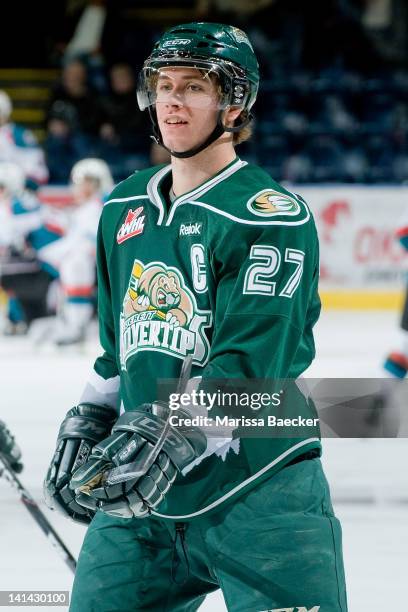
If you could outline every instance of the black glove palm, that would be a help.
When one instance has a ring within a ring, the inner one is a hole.
[[[76,503],[75,496],[69,486],[69,482],[74,471],[87,462],[93,446],[107,436],[117,418],[117,413],[112,408],[91,404],[80,404],[68,412],[60,428],[57,440],[57,446],[44,482],[44,495],[47,505],[52,509],[57,509],[77,522],[88,523],[92,520],[94,513]]]

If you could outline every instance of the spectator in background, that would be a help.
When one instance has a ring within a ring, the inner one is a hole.
[[[55,184],[64,184],[68,183],[71,169],[76,162],[87,155],[88,147],[88,142],[84,133],[78,130],[77,121],[77,115],[74,108],[69,104],[61,100],[56,100],[48,113],[47,130],[47,134],[44,145],[49,172],[49,182]]]
[[[136,98],[136,84],[132,68],[127,63],[116,63],[109,70],[110,90],[109,95],[102,100],[101,108],[102,114],[101,118],[102,122],[99,132],[103,141],[118,146],[123,153],[145,150],[146,136],[150,129],[145,117],[138,108]]]
[[[88,139],[91,145],[97,135],[100,124],[100,113],[98,104],[95,100],[93,92],[88,86],[87,71],[85,64],[79,58],[71,61],[63,68],[60,82],[56,85],[52,94],[48,109],[47,118],[47,122],[55,109],[55,104],[63,102],[66,108],[70,107],[70,111],[77,127]]]
[[[46,183],[48,179],[48,171],[46,166],[43,152],[39,146],[36,139],[31,131],[10,121],[10,117],[12,112],[12,103],[7,93],[0,90],[0,162],[11,162],[17,164],[21,167],[28,178],[38,183]]]
[[[88,0],[79,19],[72,37],[65,49],[64,58],[65,61],[75,59],[79,56],[86,54],[99,54],[101,45],[101,38],[107,13],[104,0]]]
[[[361,22],[365,32],[382,58],[387,62],[399,66],[408,66],[408,6],[406,0],[358,0],[357,3],[361,11]]]
[[[63,69],[60,82],[57,83],[53,91],[47,112],[47,135],[44,145],[50,170],[50,178],[53,183],[68,183],[71,168],[76,161],[93,153],[98,144],[98,132],[101,121],[100,106],[96,99],[95,93],[88,85],[87,70],[85,65],[79,58],[69,62]]]

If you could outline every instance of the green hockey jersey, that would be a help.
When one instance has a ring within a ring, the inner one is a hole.
[[[317,234],[310,210],[304,201],[278,184],[261,169],[237,158],[209,180],[168,204],[168,192],[171,185],[171,166],[160,166],[137,172],[117,186],[104,207],[99,227],[97,256],[100,334],[104,354],[96,360],[93,373],[81,399],[111,405],[118,401],[122,410],[135,410],[140,404],[157,400],[157,379],[177,378],[186,355],[194,355],[193,375],[201,377],[201,388],[213,379],[235,378],[256,379],[296,379],[310,365],[315,353],[312,329],[319,315],[318,278],[319,259]],[[187,473],[178,477],[155,514],[166,519],[186,520],[219,508],[275,472],[302,453],[314,449],[320,453],[319,428],[314,424],[295,437],[259,437],[234,435],[224,440],[218,439]]]

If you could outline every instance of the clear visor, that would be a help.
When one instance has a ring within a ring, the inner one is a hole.
[[[138,103],[141,110],[144,110],[150,106],[155,106],[159,104],[168,105],[187,106],[191,108],[204,109],[225,109],[228,105],[229,97],[222,86],[218,67],[214,65],[210,66],[206,65],[200,66],[196,64],[194,66],[184,65],[155,67],[147,67],[140,73],[137,93]]]

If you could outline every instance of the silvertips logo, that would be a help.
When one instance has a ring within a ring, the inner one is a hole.
[[[134,210],[129,209],[125,219],[117,234],[117,243],[121,244],[128,239],[138,235],[144,231],[145,219],[145,215],[142,215],[143,209],[143,205]]]
[[[247,207],[249,211],[258,216],[265,217],[270,217],[280,215],[297,215],[300,211],[300,205],[294,197],[288,194],[282,193],[272,189],[264,189],[253,196],[247,203]]]
[[[194,295],[187,286],[182,274],[177,268],[168,266],[162,262],[151,262],[147,264],[135,259],[123,304],[120,323],[120,356],[122,369],[126,370],[127,359],[141,351],[148,350],[161,352],[183,359],[192,353],[195,363],[202,365],[208,360],[209,342],[204,330],[212,324],[212,312],[199,310]]]

